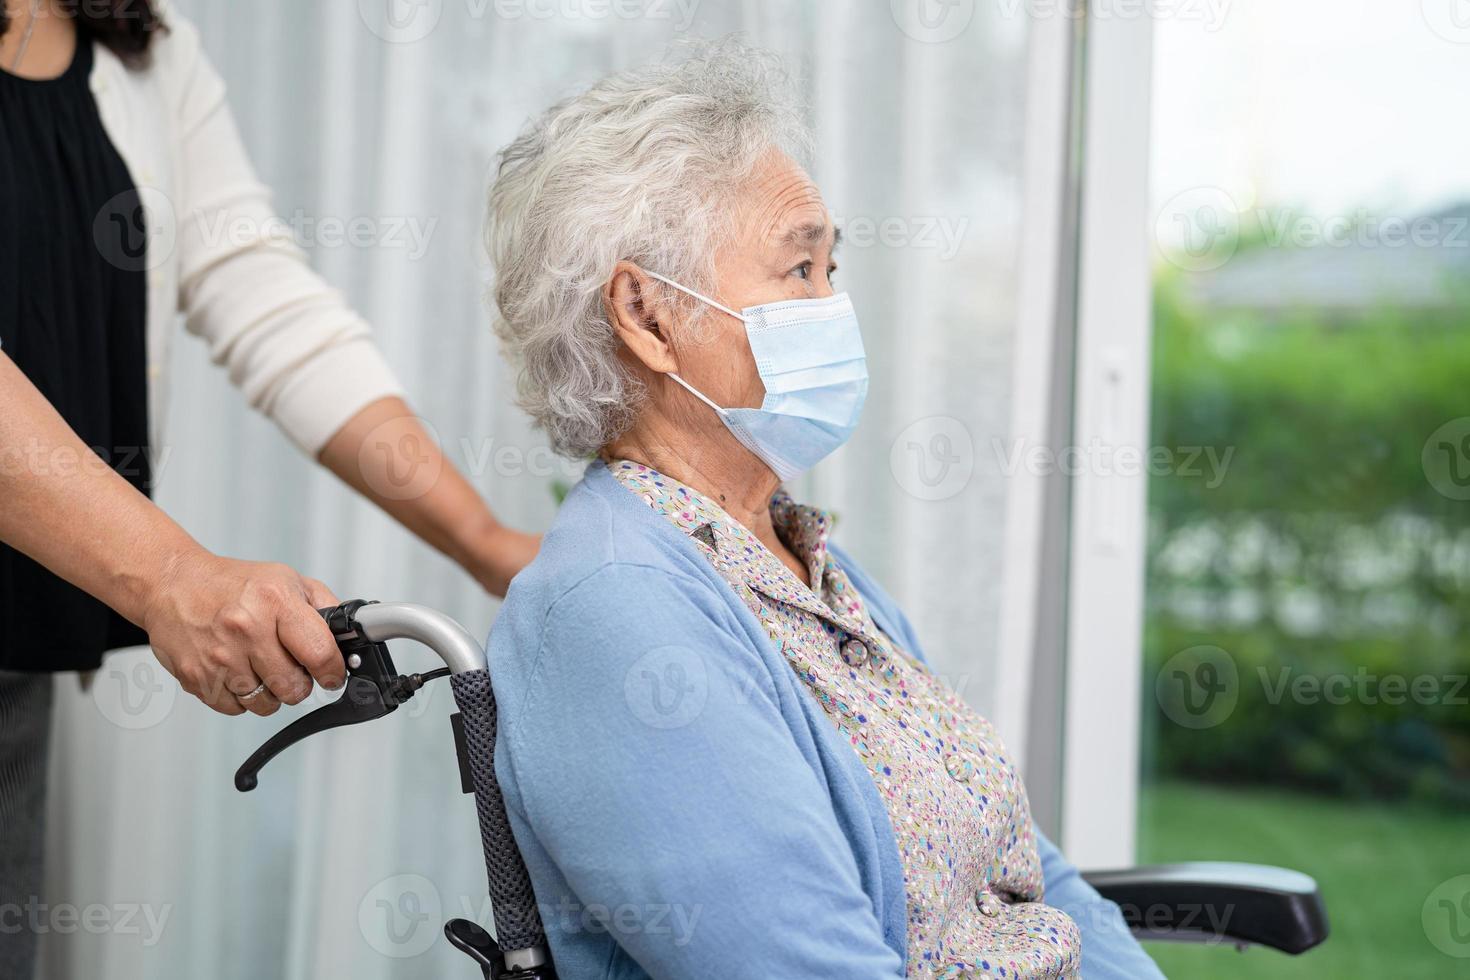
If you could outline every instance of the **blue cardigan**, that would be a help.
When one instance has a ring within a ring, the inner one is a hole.
[[[604,465],[595,462],[568,496],[537,560],[515,579],[490,637],[491,676],[499,707],[496,763],[516,839],[528,865],[557,967],[564,978],[899,978],[905,975],[906,907],[902,866],[886,809],[866,768],[770,641],[761,624],[681,531],[618,483]],[[1129,935],[1115,906],[1102,900],[1048,842],[1041,841],[1047,902],[1070,911],[1083,933],[1083,974],[1090,980],[1144,980],[1161,975]],[[847,555],[833,552],[872,610],[877,625],[918,656],[921,647],[909,623],[891,599]]]

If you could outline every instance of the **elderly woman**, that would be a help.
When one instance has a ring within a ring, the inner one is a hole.
[[[817,187],[791,157],[803,140],[772,65],[759,53],[726,42],[683,63],[618,74],[551,108],[508,147],[491,193],[490,244],[497,270],[498,330],[519,368],[521,402],[565,455],[598,457],[568,498],[535,563],[515,580],[491,640],[492,675],[501,711],[497,768],[562,977],[678,978],[1111,977],[1159,976],[1117,916],[1035,830],[1015,765],[992,727],[927,668],[915,632],[891,598],[829,538],[831,516],[791,499],[780,485],[839,446],[856,424],[868,381],[852,303],[834,289],[836,233]]]

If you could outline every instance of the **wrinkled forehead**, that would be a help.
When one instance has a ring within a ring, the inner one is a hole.
[[[735,197],[736,215],[736,235],[740,248],[768,256],[835,247],[837,234],[820,191],[805,170],[783,154],[773,154],[765,159]]]

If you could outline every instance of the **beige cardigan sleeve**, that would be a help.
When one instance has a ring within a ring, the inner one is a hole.
[[[224,365],[232,382],[241,389],[251,406],[267,414],[305,451],[314,456],[359,411],[372,402],[403,391],[373,342],[368,324],[311,267],[274,213],[267,188],[258,180],[247,157],[227,102],[224,84],[203,51],[195,27],[171,11],[168,33],[155,48],[156,66],[173,111],[177,199],[178,301],[188,331],[206,340],[214,362]]]

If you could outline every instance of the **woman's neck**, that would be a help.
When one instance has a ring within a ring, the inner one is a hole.
[[[750,532],[803,582],[810,585],[810,571],[778,536],[770,512],[770,500],[782,483],[773,471],[741,444],[726,427],[702,406],[694,405],[687,411],[670,407],[642,412],[629,430],[603,447],[599,454],[604,461],[624,459],[649,466],[717,502],[723,510]]]
[[[694,445],[687,439],[671,439],[640,424],[607,445],[600,454],[605,461],[625,459],[651,467],[714,500],[734,519],[763,539],[767,529],[773,531],[769,509],[770,500],[780,484],[779,479],[761,462],[737,443],[731,448],[718,443],[735,440],[722,431],[723,438]]]
[[[79,40],[73,16],[59,14],[48,0],[44,0],[37,6],[38,13],[32,26],[32,0],[4,0],[11,17],[10,27],[0,39],[0,68],[20,77],[33,80],[51,79],[63,74],[71,63]],[[21,52],[24,41],[24,52],[22,61],[15,66],[15,57]],[[29,30],[29,41],[24,40]]]

